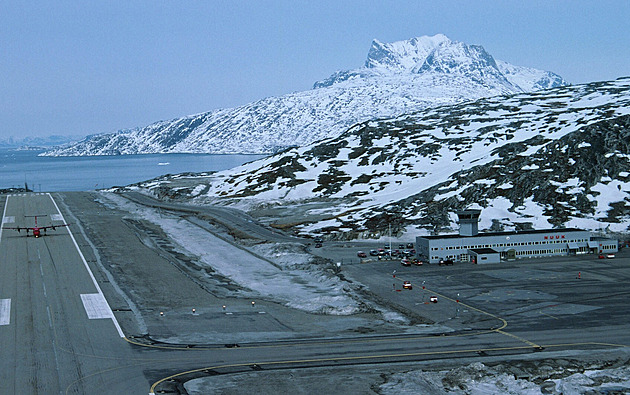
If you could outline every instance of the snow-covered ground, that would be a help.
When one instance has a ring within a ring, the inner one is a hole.
[[[572,373],[567,369],[548,366],[547,377],[542,375],[533,379],[520,378],[503,365],[491,367],[479,362],[469,365],[440,372],[416,370],[394,374],[389,378],[388,382],[380,386],[379,391],[382,395],[397,394],[420,394],[435,395],[447,393],[455,395],[505,395],[512,394],[516,395],[569,394],[630,394],[630,366],[607,369],[594,369]],[[566,376],[556,378],[553,376]]]
[[[300,251],[300,247],[296,245],[263,244],[253,247],[254,251],[261,256],[271,257],[272,262],[257,257],[219,238],[181,218],[163,216],[153,209],[142,207],[112,193],[102,193],[103,197],[116,208],[130,212],[146,220],[159,225],[172,241],[178,245],[179,252],[198,258],[199,264],[208,265],[217,272],[251,291],[243,296],[254,296],[280,302],[287,306],[309,312],[337,315],[350,315],[360,311],[360,302],[352,295],[348,286],[338,278],[328,274],[316,265],[309,264],[312,259],[310,255]]]
[[[185,387],[189,394],[196,395],[211,393],[236,394],[255,393],[289,393],[296,394],[329,393],[339,394],[344,393],[392,395],[441,395],[445,394],[462,395],[523,395],[630,394],[630,369],[624,361],[614,357],[612,363],[615,367],[605,368],[611,361],[604,359],[598,362],[584,363],[573,360],[557,360],[553,359],[491,363],[475,362],[441,370],[422,369],[417,365],[363,365],[354,367],[340,366],[306,369],[271,370],[205,377],[186,382]],[[424,368],[430,363],[421,363]]]

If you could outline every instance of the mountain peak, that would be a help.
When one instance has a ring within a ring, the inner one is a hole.
[[[454,74],[467,76],[475,81],[488,83],[491,81],[495,84],[502,85],[513,91],[520,91],[524,89],[510,82],[499,68],[494,58],[481,45],[470,45],[460,42],[449,42],[441,42],[426,58],[422,65],[413,70],[419,73],[425,73],[429,72],[443,74]]]
[[[393,70],[411,70],[419,64],[422,64],[430,53],[441,44],[452,42],[449,38],[442,34],[437,34],[433,36],[424,36],[412,38],[408,40],[399,41],[391,43],[383,43],[376,39],[373,40],[365,64],[365,68],[383,68]]]
[[[541,70],[513,65],[496,59],[480,45],[471,45],[450,39],[441,33],[433,36],[422,36],[390,43],[384,43],[374,38],[372,42],[364,67],[352,70],[344,70],[336,72],[324,80],[318,81],[313,85],[314,89],[329,87],[342,82],[352,80],[358,81],[386,76],[400,76],[400,78],[413,78],[408,74],[423,74],[428,78],[447,75],[453,77],[460,77],[486,85],[498,86],[503,93],[541,90],[570,84],[557,74]]]

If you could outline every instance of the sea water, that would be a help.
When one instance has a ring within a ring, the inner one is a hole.
[[[204,154],[159,154],[75,157],[51,157],[37,156],[43,151],[31,150],[22,150],[0,149],[0,188],[23,187],[26,183],[30,189],[37,192],[74,191],[85,191],[126,185],[154,178],[162,175],[195,172],[218,171],[228,169],[264,157],[264,155],[226,155]]]

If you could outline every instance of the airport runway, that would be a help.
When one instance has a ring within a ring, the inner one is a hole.
[[[144,391],[147,383],[137,380],[143,374],[133,362],[131,347],[124,342],[103,296],[67,228],[46,231],[49,235],[37,238],[27,236],[25,231],[2,230],[0,245],[0,299],[4,301],[1,313],[0,338],[0,393],[6,394],[67,393],[78,394],[93,393],[95,388],[107,388],[119,393]],[[39,225],[63,224],[64,220],[49,194],[29,194],[21,196],[11,196],[4,199],[3,226],[32,226],[34,219],[26,216],[37,215]]]
[[[334,338],[242,343],[237,346],[220,344],[157,344],[144,337],[135,337],[139,327],[129,316],[130,306],[121,308],[124,302],[115,292],[92,258],[84,259],[89,253],[77,234],[77,225],[70,222],[70,227],[47,231],[48,235],[40,238],[28,237],[13,230],[1,230],[0,238],[0,394],[17,394],[123,394],[180,393],[181,384],[191,378],[241,371],[261,371],[280,368],[484,357],[539,352],[541,346],[546,351],[612,349],[630,344],[630,332],[619,330],[623,325],[617,321],[627,310],[612,315],[611,321],[598,325],[589,325],[587,331],[566,321],[554,323],[554,318],[546,317],[545,326],[534,331],[524,318],[518,325],[506,326],[513,319],[500,317],[506,310],[482,309],[486,302],[469,298],[464,308],[476,309],[474,317],[483,316],[468,327],[461,325],[460,330],[450,333],[378,336],[363,335]],[[27,215],[44,215],[39,224],[60,224],[67,220],[50,194],[25,194],[1,197],[3,227],[29,226]],[[161,287],[174,286],[163,291],[166,296],[184,292],[181,287],[190,279],[179,271],[145,274],[152,276],[150,282],[157,283],[160,275],[165,276],[159,283]],[[399,303],[414,305],[419,294],[392,291],[390,281],[380,281],[382,268],[373,266],[362,275],[367,279],[374,275],[376,293],[387,292],[409,298]],[[438,306],[453,307],[446,299],[451,293],[447,277],[434,291],[441,291]],[[100,244],[129,243],[123,246],[131,257],[134,253],[132,243],[143,245],[138,239],[123,240],[100,240]],[[225,312],[224,320],[243,319],[238,315]],[[627,264],[615,276],[626,276],[630,269]],[[616,296],[608,308],[621,307]],[[496,272],[507,282],[510,274]],[[453,276],[463,269],[450,269]],[[117,306],[112,314],[111,303]]]

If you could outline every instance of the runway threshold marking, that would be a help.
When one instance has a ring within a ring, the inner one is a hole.
[[[99,293],[93,294],[80,294],[85,309],[89,319],[99,319],[112,318],[112,312],[107,303],[105,299],[103,294]]]
[[[69,235],[83,263],[91,278],[94,285],[97,290],[97,294],[101,295],[103,300],[110,315],[106,318],[111,318],[120,337],[125,339],[125,336],[116,318],[106,300],[103,293],[90,268],[81,250],[78,245],[74,236],[70,229],[70,227],[66,227]],[[59,215],[59,217],[65,224],[66,222],[56,202],[52,197],[50,193],[45,194],[50,198],[56,209]],[[85,301],[84,304],[85,307]]]
[[[10,323],[10,317],[11,299],[0,299],[0,326],[7,325],[11,324]]]

